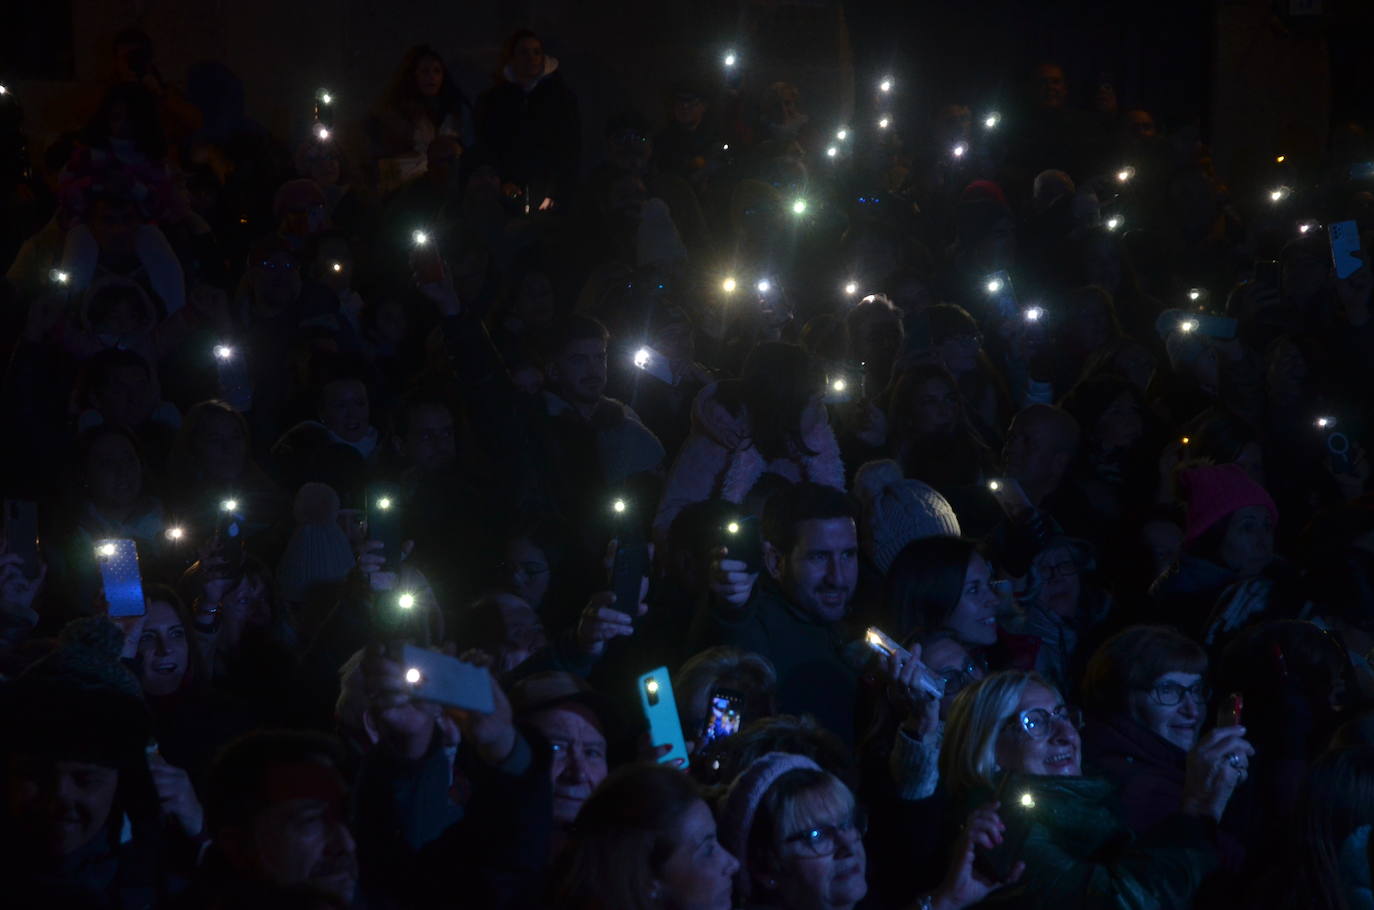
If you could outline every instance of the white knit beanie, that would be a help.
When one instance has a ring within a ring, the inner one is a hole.
[[[855,475],[852,493],[861,506],[861,544],[865,553],[884,575],[900,551],[910,542],[928,537],[961,535],[958,519],[950,505],[940,493],[921,481],[903,478],[900,466],[894,460],[879,460],[866,463]]]

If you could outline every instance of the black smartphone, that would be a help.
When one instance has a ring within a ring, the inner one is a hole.
[[[402,535],[400,525],[400,507],[398,495],[389,487],[382,485],[370,485],[366,491],[367,537],[368,541],[380,541],[383,545],[381,554],[384,558],[383,571],[396,572],[400,569],[402,554]]]
[[[649,554],[642,524],[630,500],[626,498],[616,498],[612,505],[617,546],[611,574],[611,588],[616,597],[614,609],[637,619],[642,580],[649,572]]]
[[[698,747],[704,747],[739,732],[743,724],[744,695],[736,690],[718,686],[712,691],[707,713],[699,739]]]
[[[6,500],[4,504],[4,521],[7,553],[21,557],[21,571],[29,579],[36,578],[40,570],[37,505],[33,501],[19,500]]]
[[[722,527],[717,544],[727,550],[727,558],[743,562],[750,573],[759,573],[763,565],[763,550],[761,533],[758,519],[751,517],[729,519]]]
[[[1005,773],[999,785],[996,798],[1000,804],[998,814],[1005,827],[1002,842],[991,849],[976,847],[974,863],[980,872],[994,881],[1003,882],[1008,880],[1016,864],[1021,858],[1025,844],[1035,819],[1036,799],[1034,792],[1027,787],[1023,778],[1011,773]]]

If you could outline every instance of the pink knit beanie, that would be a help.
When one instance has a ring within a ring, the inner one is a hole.
[[[725,796],[720,809],[718,831],[719,840],[741,863],[735,879],[739,893],[747,895],[751,884],[748,867],[748,844],[758,808],[764,797],[777,780],[788,772],[801,769],[821,770],[815,762],[805,756],[781,752],[770,752],[758,758],[736,777]]]
[[[1276,503],[1264,488],[1252,480],[1240,466],[1235,463],[1194,468],[1181,473],[1180,482],[1187,504],[1184,544],[1189,545],[1237,510],[1251,506],[1263,506],[1268,510],[1276,525],[1279,517]]]

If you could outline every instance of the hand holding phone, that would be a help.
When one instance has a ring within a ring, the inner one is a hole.
[[[998,814],[1004,826],[1001,842],[990,846],[979,846],[975,848],[974,866],[985,876],[995,882],[1007,882],[1013,878],[1036,817],[1037,801],[1035,793],[1021,776],[1005,771],[995,796]]]
[[[450,707],[490,715],[495,708],[489,669],[464,662],[454,657],[406,644],[400,650],[400,662],[405,669],[404,678],[412,697]]]
[[[731,518],[721,528],[721,532],[717,540],[718,546],[726,550],[729,559],[743,564],[745,573],[759,573],[763,565],[763,548],[760,527],[757,517]]]
[[[648,725],[651,742],[654,746],[669,745],[669,751],[658,759],[660,763],[671,763],[680,759],[684,768],[689,759],[667,667],[663,666],[637,678],[636,685],[642,711]]]
[[[945,682],[943,678],[937,676],[909,652],[893,639],[876,627],[871,626],[866,631],[864,641],[875,652],[887,658],[894,658],[901,663],[901,670],[907,673],[903,675],[915,674],[915,678],[910,681],[912,687],[918,689],[934,700],[939,700],[944,696]]]
[[[638,617],[643,580],[649,575],[650,563],[648,547],[641,522],[631,501],[627,498],[616,498],[611,505],[616,545],[611,570],[611,590],[616,595],[615,607],[619,612]]]

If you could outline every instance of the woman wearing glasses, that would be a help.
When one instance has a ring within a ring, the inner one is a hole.
[[[863,838],[867,830],[866,814],[846,785],[806,757],[774,751],[759,758],[739,774],[725,795],[719,810],[721,843],[741,861],[735,884],[737,904],[754,910],[853,910],[868,894],[867,861]],[[971,814],[952,853],[951,866],[938,890],[917,898],[911,910],[961,910],[987,897],[999,884],[988,881],[973,870],[974,846],[992,846],[1000,824],[992,809],[984,806]]]
[[[1025,825],[1028,834],[1018,853],[1026,872],[1020,884],[997,893],[988,906],[1037,908],[1189,906],[1201,882],[1217,863],[1216,822],[1235,788],[1245,776],[1252,747],[1243,739],[1244,727],[1223,727],[1209,732],[1187,756],[1184,785],[1169,817],[1139,836],[1114,814],[1114,782],[1083,775],[1078,713],[1065,705],[1059,693],[1038,674],[1007,671],[990,676],[961,693],[951,710],[941,755],[941,776],[956,806],[977,804],[999,789],[1003,795],[1001,813],[1011,831]]]

